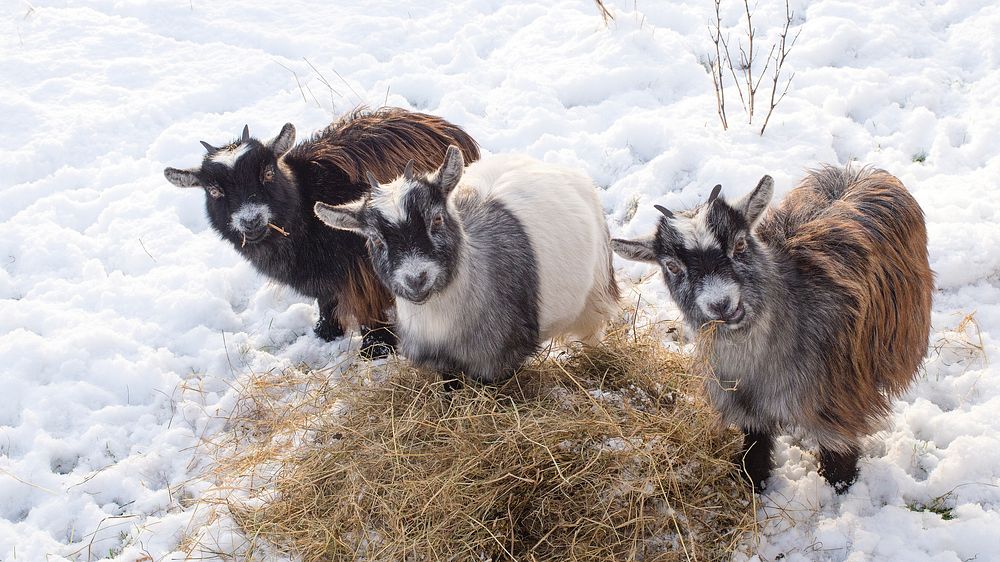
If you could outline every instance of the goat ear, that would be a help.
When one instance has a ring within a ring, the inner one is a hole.
[[[437,172],[435,181],[442,191],[445,196],[449,195],[453,189],[457,186],[463,174],[465,166],[464,158],[460,149],[454,145],[450,145],[446,152],[443,164]]]
[[[175,186],[184,188],[195,187],[202,187],[202,184],[195,170],[183,170],[170,167],[164,168],[164,175],[167,180]]]
[[[414,172],[414,167],[415,163],[414,159],[410,159],[405,166],[403,173],[404,179],[408,181],[413,179],[415,175]]]
[[[357,232],[362,232],[365,226],[361,218],[362,209],[366,201],[366,199],[352,203],[334,206],[321,202],[314,203],[314,214],[325,224],[332,228]]]
[[[622,257],[629,260],[643,262],[653,263],[658,262],[655,251],[655,240],[653,236],[634,240],[618,239],[612,239],[611,244],[613,251]]]
[[[286,123],[282,128],[278,135],[269,143],[269,147],[276,157],[280,157],[291,149],[295,140],[295,126],[291,123]]]
[[[373,192],[380,189],[380,185],[376,178],[370,171],[366,171],[366,178]]]
[[[722,188],[722,184],[716,184],[713,189],[707,201],[707,205],[711,206],[719,196],[721,192]]]
[[[768,175],[763,176],[754,190],[737,201],[733,205],[734,208],[742,212],[748,224],[753,228],[763,215],[768,206],[773,195],[773,179]]]

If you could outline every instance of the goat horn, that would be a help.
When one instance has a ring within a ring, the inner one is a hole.
[[[208,143],[204,141],[199,141],[209,154],[216,152],[218,149],[214,147]]]
[[[246,142],[250,140],[249,130],[248,125],[245,125],[242,134],[241,142]]]
[[[707,204],[710,205],[715,201],[721,192],[722,188],[722,184],[718,184],[714,186],[714,187],[708,199]]]
[[[414,160],[410,159],[405,166],[403,174],[406,180],[412,180],[414,176]]]
[[[654,205],[655,210],[656,209],[666,217],[670,219],[674,219],[674,214],[670,211],[662,206],[658,205]]]

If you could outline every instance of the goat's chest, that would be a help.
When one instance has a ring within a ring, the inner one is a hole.
[[[451,348],[467,339],[467,333],[472,319],[477,315],[468,302],[457,298],[445,298],[422,305],[415,305],[401,300],[397,300],[397,324],[401,333],[404,350],[408,349],[409,353],[426,348]]]
[[[755,353],[744,346],[733,346],[719,342],[714,348],[711,360],[712,372],[705,380],[706,389],[713,405],[727,422],[746,427],[772,427],[799,423],[809,409],[814,397],[809,397],[808,377],[801,372],[801,366],[792,361],[784,360],[779,354]]]

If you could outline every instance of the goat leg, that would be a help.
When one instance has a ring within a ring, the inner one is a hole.
[[[360,353],[361,357],[368,360],[372,360],[384,358],[393,353],[398,341],[397,337],[393,330],[392,326],[388,324],[379,324],[372,327],[363,325],[361,329],[363,336]]]
[[[752,484],[756,492],[763,491],[765,481],[769,478],[773,467],[772,455],[774,443],[774,435],[768,431],[760,431],[743,428],[744,439],[742,449],[736,461],[740,467],[742,476]]]
[[[316,336],[326,341],[332,341],[345,335],[345,331],[337,319],[335,312],[338,299],[334,298],[318,299],[319,319],[314,327],[314,332]]]
[[[859,457],[859,452],[857,448],[851,448],[846,452],[820,448],[820,472],[824,477],[834,488],[838,494],[844,493],[853,484],[857,477],[858,471],[857,465]]]

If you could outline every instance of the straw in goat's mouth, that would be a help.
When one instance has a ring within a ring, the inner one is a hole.
[[[272,223],[268,223],[267,226],[273,229],[284,236],[286,237],[290,236],[288,232],[282,228]],[[241,248],[245,248],[247,241],[247,237],[245,233],[241,233],[242,235],[242,239]]]

